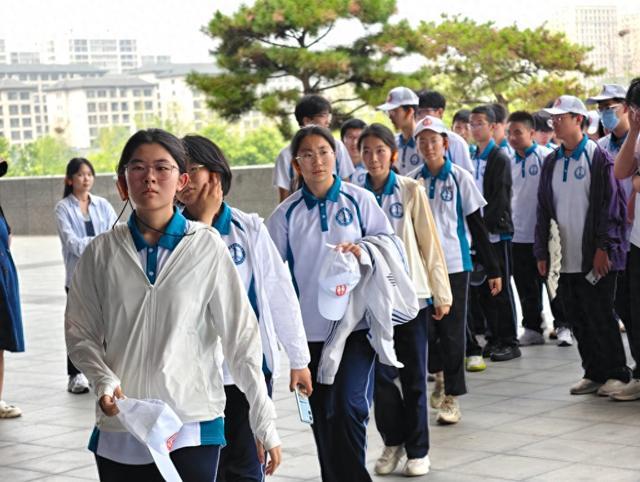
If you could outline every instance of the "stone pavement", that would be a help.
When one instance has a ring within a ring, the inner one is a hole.
[[[486,372],[468,375],[469,393],[460,399],[464,418],[457,426],[437,426],[432,413],[431,448],[432,472],[423,480],[438,481],[509,480],[591,480],[640,481],[640,402],[618,403],[593,396],[574,397],[568,394],[568,386],[581,377],[576,348],[560,348],[550,343],[544,346],[524,348],[522,359],[500,363],[490,363]],[[21,283],[27,350],[25,354],[7,354],[4,399],[22,407],[24,415],[16,420],[0,420],[0,481],[48,480],[59,481],[97,480],[92,454],[85,449],[93,422],[94,397],[90,395],[72,395],[66,392],[66,370],[62,320],[65,300],[63,286],[64,276],[58,240],[54,237],[16,237],[13,246]],[[272,482],[320,480],[315,448],[310,428],[299,422],[293,396],[287,391],[285,378],[276,382],[275,399],[279,415],[278,427],[283,441],[284,461]],[[371,469],[381,449],[381,441],[372,420],[369,430],[368,464]],[[398,475],[373,480],[397,481],[406,479]]]

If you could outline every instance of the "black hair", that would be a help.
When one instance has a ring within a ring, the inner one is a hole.
[[[496,121],[495,111],[493,109],[490,105],[481,105],[475,107],[471,110],[471,114],[483,114],[486,118],[489,123],[495,123]]]
[[[180,173],[186,173],[186,163],[187,155],[183,144],[181,140],[169,132],[156,128],[150,128],[152,129],[140,130],[131,136],[124,147],[117,167],[117,174],[123,177],[127,165],[130,161],[136,149],[142,145],[147,144],[157,144],[166,149],[176,162],[179,168]]]
[[[298,102],[295,108],[295,112],[294,113],[297,121],[300,127],[303,127],[303,120],[305,117],[312,118],[318,115],[326,112],[331,113],[331,105],[329,101],[323,97],[317,94],[309,94],[302,97]]]
[[[495,116],[495,122],[498,123],[504,123],[508,115],[508,111],[505,106],[499,103],[493,103],[489,105],[494,112]]]
[[[398,151],[395,136],[392,131],[384,125],[379,123],[373,123],[365,128],[360,135],[358,142],[358,149],[360,149],[365,138],[370,137],[374,137],[378,138],[391,149],[392,154]]]
[[[329,144],[332,150],[335,152],[336,148],[335,140],[329,129],[316,125],[311,125],[300,128],[294,136],[291,142],[290,150],[292,158],[296,158],[302,142],[306,137],[316,135],[324,138]]]
[[[625,101],[628,105],[635,105],[636,107],[640,107],[640,76],[632,80],[626,94]]]
[[[204,136],[196,135],[188,135],[182,138],[189,161],[203,166],[210,172],[219,174],[223,193],[225,197],[230,189],[232,178],[232,172],[228,162],[221,149],[212,141]]]
[[[471,113],[469,109],[461,109],[454,114],[452,123],[458,122],[469,123],[470,121],[470,113]]]
[[[508,116],[507,122],[517,122],[525,124],[529,129],[534,129],[534,119],[532,115],[526,111],[515,111]]]
[[[68,163],[66,169],[64,190],[63,195],[63,199],[73,193],[73,187],[67,181],[72,179],[73,175],[75,175],[80,169],[82,165],[86,165],[90,170],[93,176],[95,177],[95,170],[93,166],[89,160],[85,158],[77,157],[71,159]]]
[[[541,110],[534,113],[532,115],[534,122],[534,130],[541,132],[552,132],[553,128],[551,124],[551,119],[550,115],[546,112]]]
[[[440,93],[436,91],[423,89],[415,93],[419,99],[419,108],[444,109],[446,108],[446,100],[444,96]]]
[[[343,123],[340,129],[340,137],[343,141],[348,130],[354,129],[363,130],[367,125],[362,119],[353,118],[348,120]]]

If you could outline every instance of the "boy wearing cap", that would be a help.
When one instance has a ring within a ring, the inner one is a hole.
[[[413,136],[416,121],[415,116],[418,105],[418,97],[412,90],[406,87],[401,86],[391,89],[384,104],[378,106],[377,109],[386,112],[395,128],[399,132],[396,137],[396,142],[399,153],[395,165],[401,175],[406,175],[420,165],[421,161],[419,157]]]
[[[508,112],[505,106],[499,103],[493,103],[489,105],[493,109],[496,121],[493,133],[493,137],[499,148],[503,149],[506,154],[511,158],[514,154],[514,149],[508,142],[506,134],[507,120]]]
[[[503,291],[498,295],[492,297],[486,281],[477,288],[481,305],[488,325],[488,341],[483,353],[494,361],[505,361],[522,356],[518,346],[514,299],[510,281],[512,270],[512,246],[513,226],[511,212],[512,180],[509,156],[496,144],[493,136],[496,120],[493,108],[487,104],[473,108],[470,118],[472,133],[478,147],[475,159],[475,183],[488,203],[483,210],[484,222],[490,234],[490,239],[502,273]]]
[[[352,118],[343,123],[340,130],[340,136],[342,141],[346,147],[353,164],[354,172],[349,176],[349,181],[361,187],[365,186],[364,185],[367,172],[358,148],[358,140],[362,131],[367,125],[362,119]]]
[[[533,113],[534,123],[534,140],[537,144],[554,150],[557,146],[553,141],[554,136],[553,125],[552,126],[550,115],[541,109],[540,111]]]
[[[326,98],[316,94],[310,94],[304,96],[297,104],[295,110],[295,117],[300,127],[314,124],[323,127],[329,128],[331,121],[331,104]],[[291,193],[299,188],[292,165],[291,145],[288,145],[280,151],[276,159],[273,174],[273,185],[278,188],[280,202],[287,198]],[[336,140],[336,153],[335,174],[346,180],[354,171],[353,165],[346,147],[341,141]]]
[[[588,113],[584,105],[577,97],[563,95],[556,100],[553,107],[545,110],[552,116],[555,132],[562,141],[562,145],[544,160],[540,179],[534,249],[540,275],[546,276],[548,268],[548,243],[551,218],[558,223],[562,256],[560,274],[563,302],[567,313],[572,313],[573,327],[584,370],[584,377],[569,390],[574,395],[593,393],[606,396],[622,388],[630,379],[621,337],[613,312],[617,270],[624,269],[627,247],[626,218],[626,202],[624,192],[614,176],[612,160],[608,153],[585,135],[582,130],[582,124]]]
[[[442,94],[436,91],[422,90],[417,92],[419,104],[416,114],[416,119],[420,120],[428,115],[442,120],[446,106],[446,99]],[[447,130],[447,136],[449,140],[447,155],[452,162],[459,165],[473,174],[474,174],[474,168],[471,160],[469,146],[466,139],[457,133],[451,130]]]

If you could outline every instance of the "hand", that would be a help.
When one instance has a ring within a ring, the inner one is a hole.
[[[492,278],[488,279],[488,285],[492,296],[495,296],[501,292],[502,288],[502,281],[501,277],[497,277],[499,278]]]
[[[311,374],[309,369],[305,367],[301,369],[291,369],[290,374],[290,385],[289,387],[292,392],[298,387],[301,387],[301,391],[302,391],[308,396],[310,396],[313,390],[312,383]]]
[[[539,273],[541,277],[546,278],[548,273],[547,272],[547,261],[545,260],[541,260],[537,261],[537,268]]]
[[[361,249],[359,245],[353,243],[347,242],[343,242],[345,243],[340,243],[336,245],[336,249],[339,250],[344,253],[349,252],[353,253],[359,261],[361,254]]]
[[[450,311],[451,305],[442,305],[438,306],[434,306],[435,312],[432,316],[433,319],[438,320],[442,320],[444,316],[446,316]]]
[[[265,475],[272,475],[280,464],[281,462],[281,446],[276,446],[268,451],[269,460],[266,466],[265,471]],[[256,439],[256,443],[258,458],[261,465],[265,465],[265,450],[263,445],[261,441],[257,440]]]
[[[630,106],[628,112],[628,116],[630,127],[631,132],[640,132],[640,109],[634,106]]]
[[[118,399],[124,399],[125,397],[122,392],[121,388],[119,386],[115,388],[113,396],[104,395],[100,398],[99,403],[101,409],[105,415],[110,416],[116,416],[119,412],[115,400]]]
[[[607,252],[599,248],[597,248],[595,253],[593,261],[593,268],[596,274],[597,274],[601,277],[605,277],[608,273],[611,267],[611,263],[608,256]]]

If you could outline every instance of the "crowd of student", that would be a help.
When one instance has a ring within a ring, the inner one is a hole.
[[[101,480],[163,480],[148,447],[122,425],[118,405],[123,398],[163,400],[184,424],[170,439],[170,458],[183,480],[260,480],[277,469],[281,457],[271,385],[280,370],[279,347],[283,346],[290,363],[290,388],[309,398],[322,479],[328,481],[366,481],[366,428],[372,408],[385,447],[374,467],[378,475],[390,474],[404,458],[403,475],[422,476],[430,470],[428,404],[437,411],[437,422],[454,425],[462,419],[459,397],[467,392],[464,372],[486,370],[485,358],[499,363],[522,356],[521,347],[544,343],[543,290],[546,286],[554,319],[551,334],[560,346],[571,346],[576,338],[585,376],[569,389],[575,395],[595,393],[617,400],[640,400],[640,297],[630,296],[640,288],[640,222],[634,222],[640,187],[640,78],[627,88],[606,84],[599,95],[585,100],[600,113],[594,124],[582,100],[565,94],[539,112],[509,112],[498,103],[455,112],[451,129],[443,121],[446,100],[439,92],[395,87],[382,105],[398,134],[381,124],[351,119],[342,124],[339,141],[331,133],[331,104],[318,94],[303,97],[294,110],[300,129],[276,159],[273,181],[282,201],[265,222],[224,202],[232,186],[232,173],[223,152],[209,139],[193,135],[180,139],[158,128],[138,132],[126,143],[117,168],[119,194],[134,210],[124,224],[107,201],[91,193],[95,173],[88,159],[72,158],[67,167],[64,194],[55,211],[66,270],[67,307],[65,317],[69,393],[87,393],[91,387],[98,397],[97,420],[89,445],[95,455]],[[8,229],[3,215],[0,227],[4,268],[0,339],[0,396],[2,387],[2,350],[23,351],[17,279],[8,247]],[[522,308],[523,333],[519,339],[512,279]],[[636,369],[628,368],[621,334],[625,328]],[[0,400],[0,418],[20,416],[19,409]],[[327,276],[327,259],[336,264],[339,282]],[[434,381],[430,398],[427,391],[428,373]]]

